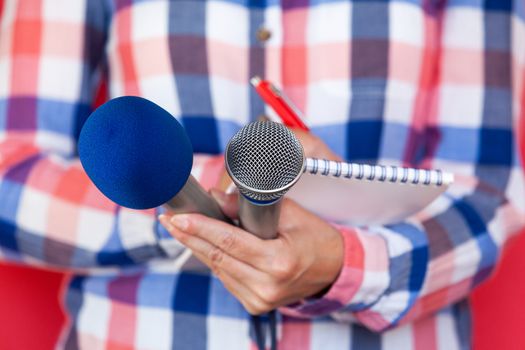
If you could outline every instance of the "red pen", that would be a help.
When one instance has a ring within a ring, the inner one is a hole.
[[[254,76],[249,82],[254,86],[256,91],[264,101],[266,103],[272,108],[281,119],[284,125],[301,129],[306,131],[310,131],[306,124],[302,120],[301,113],[295,105],[278,89],[274,85],[267,81],[263,80],[259,76]]]

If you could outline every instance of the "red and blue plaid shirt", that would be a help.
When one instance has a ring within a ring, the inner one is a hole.
[[[464,297],[491,273],[506,238],[523,226],[525,186],[516,146],[518,118],[525,113],[525,3],[521,0],[394,0],[390,1],[308,0],[60,0],[9,0],[4,3],[0,20],[0,255],[6,259],[74,271],[63,300],[71,319],[61,343],[68,348],[207,349],[254,349],[248,314],[212,274],[189,271],[185,262],[190,253],[161,229],[153,211],[136,211],[116,206],[98,192],[79,165],[75,146],[80,127],[91,112],[95,92],[102,76],[108,76],[109,96],[138,95],[154,100],[184,124],[197,153],[193,173],[207,188],[216,184],[223,167],[220,155],[227,141],[241,126],[268,111],[247,81],[258,74],[281,86],[307,117],[307,123],[334,151],[348,161],[443,169],[455,173],[457,182],[428,208],[404,221],[384,227],[344,227],[345,261],[339,278],[323,298],[303,301],[278,313],[278,349],[453,349],[470,347],[469,311]]]

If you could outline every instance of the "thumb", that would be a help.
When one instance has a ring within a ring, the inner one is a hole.
[[[215,199],[220,206],[224,214],[233,219],[238,219],[238,192],[231,193],[233,194],[228,194],[216,188],[212,188],[210,191],[211,196]]]
[[[294,133],[301,143],[303,147],[305,155],[309,157],[328,159],[338,161],[343,160],[336,154],[318,137],[309,132],[300,129],[294,128],[289,129]]]

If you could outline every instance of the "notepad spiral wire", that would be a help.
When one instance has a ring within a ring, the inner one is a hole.
[[[334,161],[323,159],[307,158],[303,172],[306,173],[342,178],[386,182],[407,184],[420,185],[428,185],[441,186],[450,184],[453,180],[453,175],[439,170],[416,169],[404,167],[350,163]]]

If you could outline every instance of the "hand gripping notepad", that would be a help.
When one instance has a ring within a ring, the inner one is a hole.
[[[287,195],[311,211],[331,221],[360,225],[367,225],[386,224],[398,222],[421,210],[447,189],[453,181],[453,175],[439,170],[428,170],[389,166],[348,163],[308,158],[304,168],[304,173],[300,179]]]

